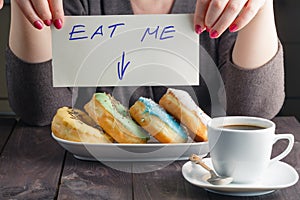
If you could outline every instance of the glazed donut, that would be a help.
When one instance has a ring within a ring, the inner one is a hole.
[[[149,138],[150,138],[148,134],[138,125],[132,120],[128,111],[123,105],[108,94],[104,93],[95,93],[92,98],[84,107],[85,110],[93,120],[97,122],[100,127],[116,141],[119,143],[146,143]]]
[[[150,99],[142,97],[140,97],[130,109],[130,113],[133,118],[139,124],[161,143],[182,143],[187,142],[188,136],[184,129],[176,122],[174,118],[170,116],[167,112],[156,103]]]
[[[159,101],[159,104],[168,112],[187,127],[190,133],[192,138],[196,141],[200,142],[207,141],[207,123],[211,118],[198,107],[191,97],[187,92],[182,90],[174,89],[169,88]]]
[[[51,128],[54,135],[60,138],[67,140],[79,142],[94,143],[110,143],[113,141],[111,137],[106,134],[100,129],[95,128],[97,125],[87,114],[82,111],[78,109],[74,109],[66,107],[62,107],[57,110],[57,112],[52,121]]]

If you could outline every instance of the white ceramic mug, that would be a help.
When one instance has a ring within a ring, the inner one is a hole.
[[[208,139],[210,154],[215,171],[220,175],[233,177],[234,182],[239,183],[252,183],[258,181],[268,166],[274,162],[278,161],[288,155],[292,148],[294,143],[294,136],[291,134],[275,134],[275,125],[272,121],[262,118],[242,116],[227,116],[223,117],[213,118],[208,124]],[[274,158],[271,159],[272,148],[274,143],[281,139],[287,139],[289,143],[286,149],[280,154]],[[254,130],[244,130],[241,129],[225,128],[229,125],[240,125],[255,126]]]

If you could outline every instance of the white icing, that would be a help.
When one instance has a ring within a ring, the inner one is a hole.
[[[169,88],[167,92],[170,93],[172,93],[181,103],[183,105],[188,109],[195,112],[196,114],[200,119],[203,123],[203,124],[207,126],[208,122],[212,119],[201,109],[200,109],[198,105],[196,105],[196,104],[190,95],[186,91],[182,90],[175,89],[171,88]]]

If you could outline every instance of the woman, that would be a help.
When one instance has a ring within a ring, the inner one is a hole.
[[[49,1],[31,0],[11,0],[11,7],[12,12],[9,45],[7,52],[7,74],[9,98],[12,109],[26,122],[33,125],[45,125],[49,124],[57,108],[65,105],[72,106],[72,88],[52,88],[51,41],[51,33],[49,27],[52,23],[59,30],[63,25],[65,15],[106,15],[139,14],[195,13],[194,18],[195,32],[200,35],[201,44],[211,57],[219,69],[224,82],[227,99],[227,115],[251,115],[272,118],[279,112],[284,100],[284,83],[282,46],[278,40],[274,18],[273,0],[162,0],[149,0],[145,1],[139,0],[53,0]],[[156,100],[161,96],[166,88],[146,87],[139,87],[130,98],[135,99],[139,96],[148,96]],[[199,103],[209,104],[204,99],[210,96],[203,84],[193,88]],[[120,98],[125,97],[127,88],[101,88],[102,91],[113,92]]]

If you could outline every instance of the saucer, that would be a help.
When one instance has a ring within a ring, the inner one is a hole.
[[[189,161],[183,165],[182,170],[183,177],[189,182],[194,185],[198,186],[212,192],[225,195],[236,196],[257,196],[267,194],[279,189],[287,188],[297,183],[299,176],[296,170],[292,167],[284,162],[278,161],[269,166],[265,173],[263,175],[260,181],[256,182],[257,183],[245,184],[231,183],[227,185],[212,185],[206,181],[209,177],[208,172],[200,166]],[[203,159],[205,164],[212,168],[212,163],[210,158]]]

